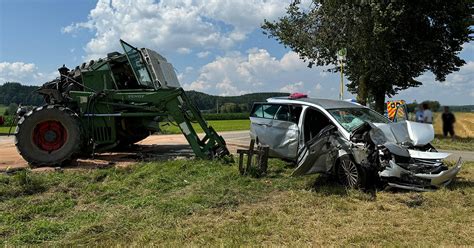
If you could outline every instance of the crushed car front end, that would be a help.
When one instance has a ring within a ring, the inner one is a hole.
[[[407,157],[401,157],[394,154],[391,159],[381,159],[380,162],[382,164],[383,170],[378,173],[381,179],[387,182],[388,186],[393,187],[421,191],[433,189],[447,185],[452,181],[460,170],[462,165],[462,160],[460,157],[456,164],[449,168],[442,160],[451,154],[445,153],[438,153],[443,156],[432,157],[430,153],[437,153],[439,152],[420,152],[413,150],[416,155],[423,155],[416,157],[411,156]],[[412,154],[411,150],[408,151]]]
[[[357,162],[362,163],[366,162],[368,166],[377,171],[381,181],[386,183],[390,187],[400,188],[412,190],[424,191],[438,188],[447,185],[453,181],[462,166],[462,160],[460,157],[454,166],[449,167],[444,161],[450,154],[437,151],[429,142],[434,138],[434,131],[432,125],[405,121],[397,123],[368,123],[355,132],[352,139],[354,143],[352,151]],[[375,157],[369,164],[364,157]]]

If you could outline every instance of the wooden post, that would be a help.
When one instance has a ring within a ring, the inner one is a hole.
[[[255,140],[253,139],[251,139],[250,146],[249,145],[249,150],[248,157],[246,170],[247,172],[250,171],[251,166],[252,162],[252,159],[254,151]]]
[[[239,152],[238,150],[239,156],[239,171],[241,175],[244,175],[245,171],[243,166],[243,162],[244,154],[243,152]]]
[[[268,166],[268,162],[269,146],[259,146],[259,159],[258,164],[259,162],[259,170],[262,175],[265,175],[267,172]]]

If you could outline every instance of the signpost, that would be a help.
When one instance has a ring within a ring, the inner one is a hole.
[[[341,76],[340,87],[339,99],[342,100],[343,100],[344,96],[344,81],[343,77],[344,63],[346,59],[347,51],[347,49],[345,48],[341,48],[337,53],[337,58],[340,64],[341,69],[340,72]]]

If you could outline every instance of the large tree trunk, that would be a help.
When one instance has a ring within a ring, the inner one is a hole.
[[[385,102],[385,91],[379,90],[377,92],[376,90],[374,95],[375,105],[375,110],[380,113],[383,115],[386,107]]]
[[[367,105],[368,91],[368,78],[366,75],[362,75],[359,79],[359,84],[357,90],[357,102],[362,105]]]

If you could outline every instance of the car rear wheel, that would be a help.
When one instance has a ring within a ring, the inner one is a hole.
[[[366,186],[366,173],[364,169],[360,167],[361,166],[355,163],[351,157],[347,155],[343,155],[339,160],[336,171],[338,180],[341,184],[347,187],[352,188],[362,188]]]

